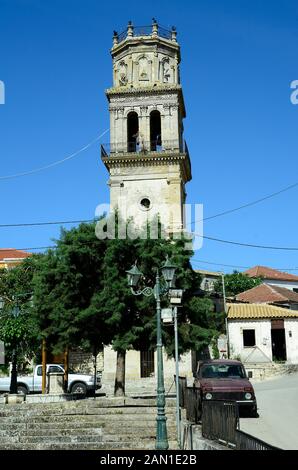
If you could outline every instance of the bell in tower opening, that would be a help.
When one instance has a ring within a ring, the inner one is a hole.
[[[158,216],[168,234],[182,232],[185,228],[184,202],[186,197],[185,188],[186,183],[191,180],[191,168],[189,155],[183,136],[183,120],[186,116],[179,71],[180,57],[180,47],[177,41],[176,27],[169,30],[161,28],[154,18],[150,26],[138,27],[129,22],[127,28],[121,33],[114,32],[111,54],[113,62],[113,86],[105,91],[109,102],[110,122],[110,144],[101,146],[101,157],[109,173],[110,199],[111,208],[118,210],[123,219],[132,218],[135,225],[140,227]]]

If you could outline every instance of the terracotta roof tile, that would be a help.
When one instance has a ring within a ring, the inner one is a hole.
[[[31,253],[25,252],[25,251],[7,248],[3,248],[1,249],[0,250],[0,261],[2,261],[8,259],[22,259],[31,256]]]
[[[254,303],[264,303],[287,302],[293,302],[298,303],[298,293],[292,291],[292,290],[272,285],[262,284],[239,294],[235,297],[239,301]]]
[[[263,266],[256,266],[252,268],[251,268],[244,272],[247,276],[252,277],[259,277],[263,279],[275,280],[296,281],[298,282],[298,276],[289,273],[283,272],[270,268]]]
[[[298,311],[288,309],[270,305],[266,304],[261,304],[227,303],[227,309],[228,319],[258,319],[269,318],[267,319],[276,318],[298,318]]]

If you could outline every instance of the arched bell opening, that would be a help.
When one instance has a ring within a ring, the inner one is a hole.
[[[155,110],[150,113],[150,147],[151,151],[156,151],[160,148],[162,144],[161,135],[161,116],[159,111]]]
[[[130,152],[136,152],[137,148],[137,144],[139,143],[139,127],[138,114],[135,112],[130,112],[127,116],[127,151]]]

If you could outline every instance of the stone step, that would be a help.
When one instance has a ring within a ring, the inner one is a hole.
[[[116,442],[104,442],[96,444],[76,443],[65,443],[61,441],[57,444],[47,444],[43,443],[39,444],[33,444],[15,443],[6,445],[0,442],[0,450],[154,450],[155,448],[155,439],[146,443],[140,442],[130,442],[132,441],[114,443]],[[177,450],[178,448],[177,442],[174,440],[169,442],[169,450]]]
[[[0,437],[2,443],[12,443],[17,441],[21,442],[25,441],[30,443],[34,438],[34,442],[41,442],[53,439],[64,440],[69,438],[80,439],[92,442],[92,438],[98,437],[99,440],[117,442],[128,440],[140,440],[155,438],[156,434],[156,428],[152,429],[144,430],[141,433],[136,430],[126,431],[122,434],[114,433],[110,430],[96,429],[91,428],[87,431],[82,429],[79,434],[78,431],[74,429],[68,429],[62,432],[55,430],[48,431],[42,430],[31,431],[23,434],[20,439],[18,435],[6,434],[5,432],[1,432]],[[174,439],[176,436],[176,429],[167,429],[168,437]]]
[[[114,409],[119,409],[134,410],[140,413],[144,412],[144,410],[148,410],[148,411],[156,409],[157,405],[156,400],[150,400],[150,404],[130,402],[126,403],[120,402],[108,402],[103,403],[99,402],[83,403],[79,405],[75,405],[69,406],[67,401],[63,407],[63,403],[35,404],[28,404],[25,402],[22,404],[16,404],[0,405],[0,413],[10,412],[11,413],[21,414],[25,412],[53,412],[57,413],[62,412],[67,412],[71,413],[80,412],[87,410],[107,410],[107,413]],[[166,402],[166,409],[172,410],[176,408],[176,403],[172,402]]]
[[[139,423],[144,426],[156,420],[156,414],[140,416],[141,415],[102,415],[92,414],[78,415],[68,416],[62,415],[44,415],[37,415],[29,417],[25,417],[21,420],[14,416],[7,416],[0,419],[0,424],[3,425],[6,423],[8,424],[19,423],[55,423],[59,422],[68,423],[74,422],[81,423],[85,422],[106,423]],[[175,421],[175,415],[166,415],[168,421]]]
[[[82,414],[86,413],[87,414],[138,414],[144,415],[156,413],[156,407],[136,407],[132,406],[124,407],[117,407],[103,408],[95,406],[87,406],[83,408],[65,408],[61,407],[60,409],[54,408],[30,408],[28,409],[24,407],[21,409],[16,409],[7,407],[3,409],[0,409],[0,418],[7,416],[19,416],[24,413],[28,416],[35,415],[56,415],[60,412],[66,415]],[[175,413],[176,408],[172,407],[166,407],[166,413]]]

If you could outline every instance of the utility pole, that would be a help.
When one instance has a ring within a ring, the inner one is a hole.
[[[180,400],[179,391],[179,362],[178,341],[178,335],[177,314],[177,309],[176,305],[173,309],[174,317],[174,321],[175,343],[175,360],[176,388],[176,415],[177,435],[178,445],[180,449],[181,447],[181,439],[180,418],[180,408],[179,404]]]
[[[46,354],[46,341],[44,338],[42,341],[42,394],[45,394],[46,392],[46,361],[47,363]]]
[[[229,339],[228,322],[227,315],[226,298],[225,281],[224,277],[224,273],[221,273],[222,283],[223,298],[224,306],[225,320],[225,324],[227,343],[227,352],[228,360],[230,357],[230,350]]]

